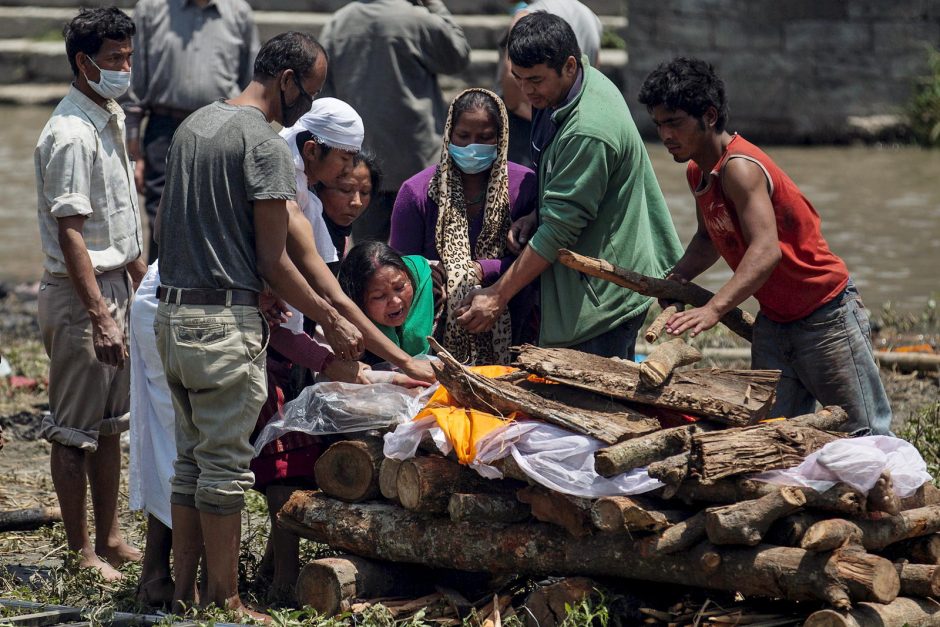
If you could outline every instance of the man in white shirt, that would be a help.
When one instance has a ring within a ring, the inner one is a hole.
[[[127,354],[127,318],[134,288],[144,274],[141,227],[132,167],[125,148],[124,113],[116,101],[129,87],[134,23],[117,7],[82,10],[65,28],[66,50],[75,79],[69,92],[56,108],[42,132],[34,154],[38,199],[38,215],[45,262],[39,297],[39,327],[50,362],[49,391],[51,413],[44,418],[40,432],[51,444],[51,471],[64,522],[68,547],[79,554],[78,566],[97,569],[106,581],[122,578],[115,566],[140,558],[139,551],[125,542],[118,528],[117,503],[120,467],[120,434],[129,427],[129,370],[125,365]],[[90,483],[97,532],[92,546],[87,526],[86,491]]]

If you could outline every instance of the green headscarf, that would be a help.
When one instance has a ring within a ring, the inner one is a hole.
[[[394,343],[411,356],[429,353],[430,348],[427,337],[433,334],[434,312],[434,300],[432,286],[430,265],[424,257],[419,255],[402,256],[402,258],[414,282],[414,294],[411,306],[404,322],[401,326],[393,327],[380,324],[376,324],[377,328]]]

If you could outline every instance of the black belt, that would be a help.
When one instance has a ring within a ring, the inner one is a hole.
[[[219,289],[185,288],[166,287],[161,285],[157,289],[156,295],[158,300],[170,304],[200,305],[213,306],[229,306],[234,305],[259,306],[259,293],[250,290],[236,289],[225,290]]]

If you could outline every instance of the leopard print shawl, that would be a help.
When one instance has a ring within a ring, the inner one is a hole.
[[[504,254],[510,222],[510,207],[507,160],[508,148],[508,116],[501,99],[491,91],[474,88],[464,92],[476,91],[484,93],[496,103],[500,114],[500,131],[498,135],[497,156],[490,172],[483,211],[483,227],[471,254],[469,239],[469,225],[460,171],[453,162],[448,151],[453,122],[453,102],[449,110],[443,136],[440,164],[429,186],[428,197],[439,205],[439,212],[435,234],[436,249],[447,273],[447,300],[443,334],[443,346],[460,361],[470,364],[508,364],[510,359],[511,328],[508,310],[503,312],[490,332],[470,334],[457,323],[455,311],[462,299],[477,285],[473,260],[501,258]]]

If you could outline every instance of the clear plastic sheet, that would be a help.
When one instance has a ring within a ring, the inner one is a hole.
[[[496,460],[512,455],[519,466],[532,480],[552,490],[575,496],[592,497],[638,494],[651,491],[664,484],[648,476],[646,469],[639,469],[610,478],[599,476],[594,469],[594,452],[605,445],[599,441],[586,436],[575,434],[554,425],[533,421],[519,420],[492,432],[479,441],[477,454],[470,466],[483,476],[492,479],[502,478],[501,473],[492,465]],[[423,433],[428,430],[445,455],[449,450],[449,444],[442,445],[442,433],[432,416],[421,420],[401,425],[385,436],[384,456],[403,460],[414,456]]]
[[[838,482],[842,482],[865,494],[873,487],[881,474],[886,471],[891,475],[896,493],[903,498],[911,495],[923,484],[931,480],[924,461],[915,447],[903,439],[887,436],[868,436],[835,440],[810,455],[799,465],[790,469],[765,472],[751,477],[757,480],[782,485],[806,487],[824,492]]]
[[[284,405],[280,417],[270,422],[263,428],[254,445],[255,456],[269,443],[289,432],[297,431],[313,435],[345,433],[381,428],[409,422],[421,410],[438,386],[410,389],[389,383],[359,384],[336,382],[322,382],[305,388],[295,399]]]

